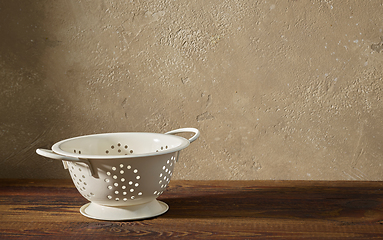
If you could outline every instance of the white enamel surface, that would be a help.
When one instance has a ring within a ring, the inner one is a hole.
[[[122,207],[114,207],[104,206],[93,203],[88,203],[80,208],[80,213],[85,216],[91,218],[101,220],[117,221],[128,220],[136,220],[149,218],[154,217],[160,215],[164,213],[169,209],[168,205],[160,201],[154,200],[145,204],[132,206]]]
[[[190,143],[187,139],[177,136],[163,134],[149,133],[108,133],[104,134],[100,134],[77,137],[64,140],[57,143],[52,146],[52,150],[58,154],[78,158],[94,159],[117,158],[129,158],[151,156],[179,151],[187,147]]]
[[[97,159],[89,160],[94,169],[97,169],[98,174],[98,178],[93,177],[89,174],[90,170],[87,164],[81,163],[67,162],[69,172],[76,187],[83,197],[92,202],[106,206],[128,206],[141,204],[149,202],[155,199],[164,192],[168,185],[172,176],[178,153],[177,152],[156,156],[135,158],[117,159],[102,160]]]
[[[35,152],[48,158],[63,160],[64,166],[68,169],[74,184],[82,196],[92,203],[81,207],[81,213],[85,216],[92,218],[106,220],[130,220],[147,218],[159,215],[167,211],[168,206],[155,200],[165,191],[173,174],[174,167],[179,155],[179,151],[185,148],[199,136],[199,130],[191,128],[172,130],[166,134],[146,133],[111,133],[82,136],[61,141],[53,145],[52,150],[39,149]],[[195,133],[189,140],[171,134],[190,132]]]
[[[180,128],[182,129],[177,129],[170,131],[164,134],[173,134],[180,133],[191,132],[195,134],[189,139],[190,144],[191,143],[197,139],[199,137],[200,133],[198,129],[192,128]]]

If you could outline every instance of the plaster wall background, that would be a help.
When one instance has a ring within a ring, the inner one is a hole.
[[[191,0],[115,1],[87,1],[64,0],[60,1],[0,1],[0,178],[68,178],[69,174],[63,169],[61,163],[38,156],[34,150],[39,147],[50,148],[53,143],[66,138],[93,133],[129,131],[157,132],[162,133],[181,127],[197,127],[201,132],[200,138],[183,151],[173,175],[174,179],[288,179],[317,180],[383,180],[382,150],[383,130],[382,94],[383,80],[383,1],[333,1],[329,0],[295,1],[214,0],[204,1]]]

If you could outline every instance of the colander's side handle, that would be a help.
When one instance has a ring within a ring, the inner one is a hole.
[[[181,129],[177,129],[164,133],[167,134],[172,134],[181,133],[190,132],[195,133],[189,140],[190,144],[191,143],[196,140],[199,136],[200,135],[200,131],[198,129],[194,128],[179,128]]]
[[[67,156],[61,155],[56,153],[51,150],[43,149],[38,149],[37,148],[36,153],[40,155],[48,158],[66,161],[79,162],[81,162],[87,164],[90,170],[92,176],[96,178],[99,178],[98,173],[93,167],[89,160],[87,159],[82,158],[78,158]],[[65,168],[65,163],[64,166]]]

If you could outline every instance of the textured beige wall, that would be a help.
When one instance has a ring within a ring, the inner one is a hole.
[[[36,147],[49,147],[54,143],[65,138],[92,133],[127,131],[164,132],[181,127],[196,127],[202,132],[199,139],[183,152],[174,174],[175,179],[275,179],[382,180],[383,136],[382,88],[383,42],[382,1],[299,1],[262,1],[246,0],[173,1],[167,0],[131,1],[11,1],[0,0],[0,177],[49,178],[69,178],[61,163],[35,155]]]

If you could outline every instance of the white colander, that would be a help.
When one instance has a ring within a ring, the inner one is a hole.
[[[168,209],[168,205],[155,199],[166,189],[173,174],[174,165],[178,160],[179,152],[199,137],[199,131],[194,128],[181,128],[164,134],[152,133],[108,133],[82,136],[68,139],[55,143],[51,150],[41,149],[35,151],[40,155],[54,159],[63,160],[64,168],[69,170],[72,179],[79,192],[90,202],[81,207],[80,212],[86,217],[103,220],[133,220],[154,217],[165,213]],[[171,134],[189,132],[195,133],[189,140]]]

